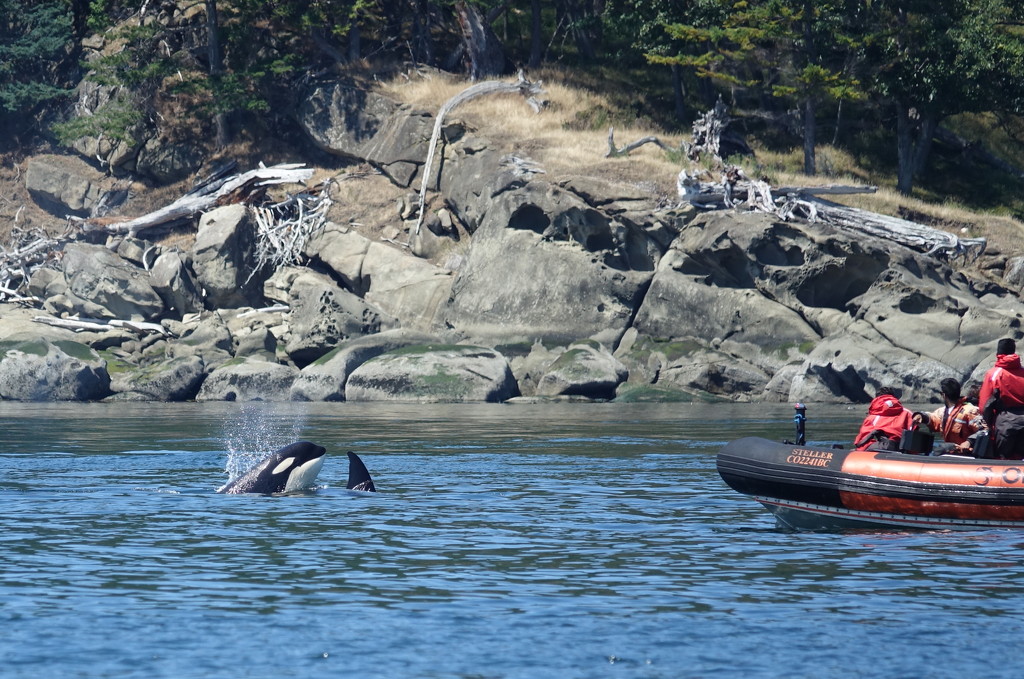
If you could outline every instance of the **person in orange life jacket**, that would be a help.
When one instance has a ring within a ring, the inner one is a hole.
[[[894,390],[888,387],[879,387],[876,396],[869,405],[868,413],[863,422],[854,444],[855,450],[864,450],[873,445],[876,437],[871,435],[879,432],[883,448],[889,441],[899,442],[904,430],[914,428],[913,413],[904,407],[895,394]]]
[[[961,396],[961,384],[955,378],[945,378],[939,384],[945,405],[930,413],[920,412],[914,413],[914,424],[924,423],[931,431],[940,433],[944,441],[954,445],[962,452],[970,452],[972,448],[969,437],[979,431],[986,430],[987,426],[978,407],[969,402],[967,398]]]
[[[997,458],[1006,459],[1024,459],[1024,373],[1014,340],[1005,337],[998,342],[995,365],[987,372],[982,382],[979,403],[987,420],[994,411],[994,421],[989,421]]]

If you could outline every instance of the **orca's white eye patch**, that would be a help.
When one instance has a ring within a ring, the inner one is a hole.
[[[283,472],[289,468],[294,463],[295,459],[294,457],[288,457],[283,460],[273,469],[272,474],[278,474]]]

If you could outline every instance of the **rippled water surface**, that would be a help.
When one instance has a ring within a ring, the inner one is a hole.
[[[1010,531],[793,533],[779,531],[767,511],[724,486],[715,470],[715,453],[725,441],[745,435],[790,436],[792,409],[783,406],[230,404],[0,404],[0,677],[482,677],[526,679],[620,677],[1021,677],[1018,646],[1024,629],[1023,533]],[[214,492],[227,478],[225,471],[300,438],[329,448],[316,491],[288,497],[226,496]],[[859,410],[811,408],[808,433],[811,441],[846,441],[860,420]],[[358,452],[375,478],[379,494],[346,492],[346,449]]]

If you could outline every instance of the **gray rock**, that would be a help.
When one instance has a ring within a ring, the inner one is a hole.
[[[300,371],[291,388],[291,396],[292,400],[317,401],[345,401],[345,387],[350,374],[368,360],[400,348],[437,342],[438,338],[400,328],[346,341]]]
[[[536,385],[536,396],[559,396],[578,395],[596,399],[614,399],[617,386],[628,378],[628,369],[600,344],[596,342],[581,342],[573,344],[552,363]]]
[[[334,271],[353,294],[363,296],[366,301],[398,321],[402,326],[430,333],[436,324],[439,310],[449,297],[454,279],[451,272],[385,244],[371,241],[349,229],[330,223],[320,234],[309,241],[305,253],[318,259]]]
[[[112,186],[112,180],[80,159],[72,156],[44,156],[31,157],[27,164],[25,179],[26,187],[35,201],[46,210],[61,218],[71,215],[82,217],[89,216],[90,211]]]
[[[63,340],[49,340],[37,337],[21,335],[0,341],[0,399],[28,401],[88,401],[102,399],[110,394],[110,378],[107,372],[105,361],[91,348],[78,342]]]
[[[287,297],[291,309],[287,319],[290,329],[285,347],[286,354],[299,366],[303,367],[319,358],[343,341],[355,337],[372,334],[397,325],[396,321],[365,301],[338,286],[330,277],[301,267],[287,267],[277,272],[266,287],[288,290]]]
[[[377,401],[382,400],[428,402],[499,402],[520,395],[507,360],[493,349],[462,345],[427,345],[410,347],[381,355],[365,362],[350,374],[345,390],[346,401]]]
[[[1007,260],[1003,276],[1003,282],[1009,287],[1019,293],[1024,291],[1024,257],[1020,256],[1010,258]]]
[[[262,288],[265,277],[255,273],[255,257],[254,253],[255,231],[244,205],[236,204],[217,208],[203,215],[201,219],[192,252],[192,265],[199,283],[205,294],[205,305],[211,309],[244,306],[260,306],[263,300]]]
[[[186,178],[199,170],[205,159],[205,150],[196,144],[150,138],[138,152],[135,167],[136,171],[155,180],[161,184],[170,184]]]
[[[365,161],[378,168],[401,187],[409,186],[427,154],[427,142],[432,135],[433,119],[428,113],[413,110],[379,93],[354,88],[343,82],[319,84],[299,100],[298,122],[316,145],[327,152],[347,158]]]
[[[104,247],[76,242],[65,246],[62,265],[68,285],[67,296],[73,308],[83,316],[129,320],[151,320],[164,314],[164,302],[151,285],[149,273],[138,268]]]
[[[175,343],[168,347],[167,353],[170,358],[181,357],[189,358],[195,356],[201,357],[207,370],[213,370],[231,359],[234,345],[232,336],[222,315],[216,312],[208,312],[203,315],[198,323],[184,332]]]
[[[293,367],[256,359],[236,359],[216,369],[208,375],[196,396],[196,401],[289,401],[290,388],[299,370]]]
[[[200,356],[180,356],[151,362],[143,366],[133,366],[126,363],[119,364],[116,371],[108,364],[111,371],[111,389],[119,400],[171,401],[182,401],[194,399],[206,375],[204,362]]]
[[[667,362],[660,371],[657,383],[660,387],[668,387],[690,392],[699,392],[719,396],[727,396],[730,400],[744,402],[761,400],[770,378],[764,370],[737,357],[720,352],[699,350],[692,353],[685,357]]]
[[[588,336],[608,346],[614,346],[628,326],[654,272],[650,250],[629,246],[634,236],[643,241],[644,235],[637,232],[622,238],[613,222],[572,195],[539,181],[497,197],[473,237],[466,260],[459,270],[448,302],[441,312],[442,323],[468,341],[488,345],[539,339],[548,344],[565,344]]]
[[[185,258],[181,253],[171,250],[163,253],[157,258],[150,272],[151,285],[163,301],[168,312],[179,318],[186,314],[202,311],[203,303],[195,281]]]

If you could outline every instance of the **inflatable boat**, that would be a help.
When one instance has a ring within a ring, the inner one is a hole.
[[[847,450],[771,441],[763,438],[749,437],[730,442],[717,453],[717,468],[723,480],[733,489],[755,499],[774,514],[780,527],[799,529],[826,529],[889,526],[935,529],[1024,528],[1024,462],[949,455],[932,456],[900,452]]]

